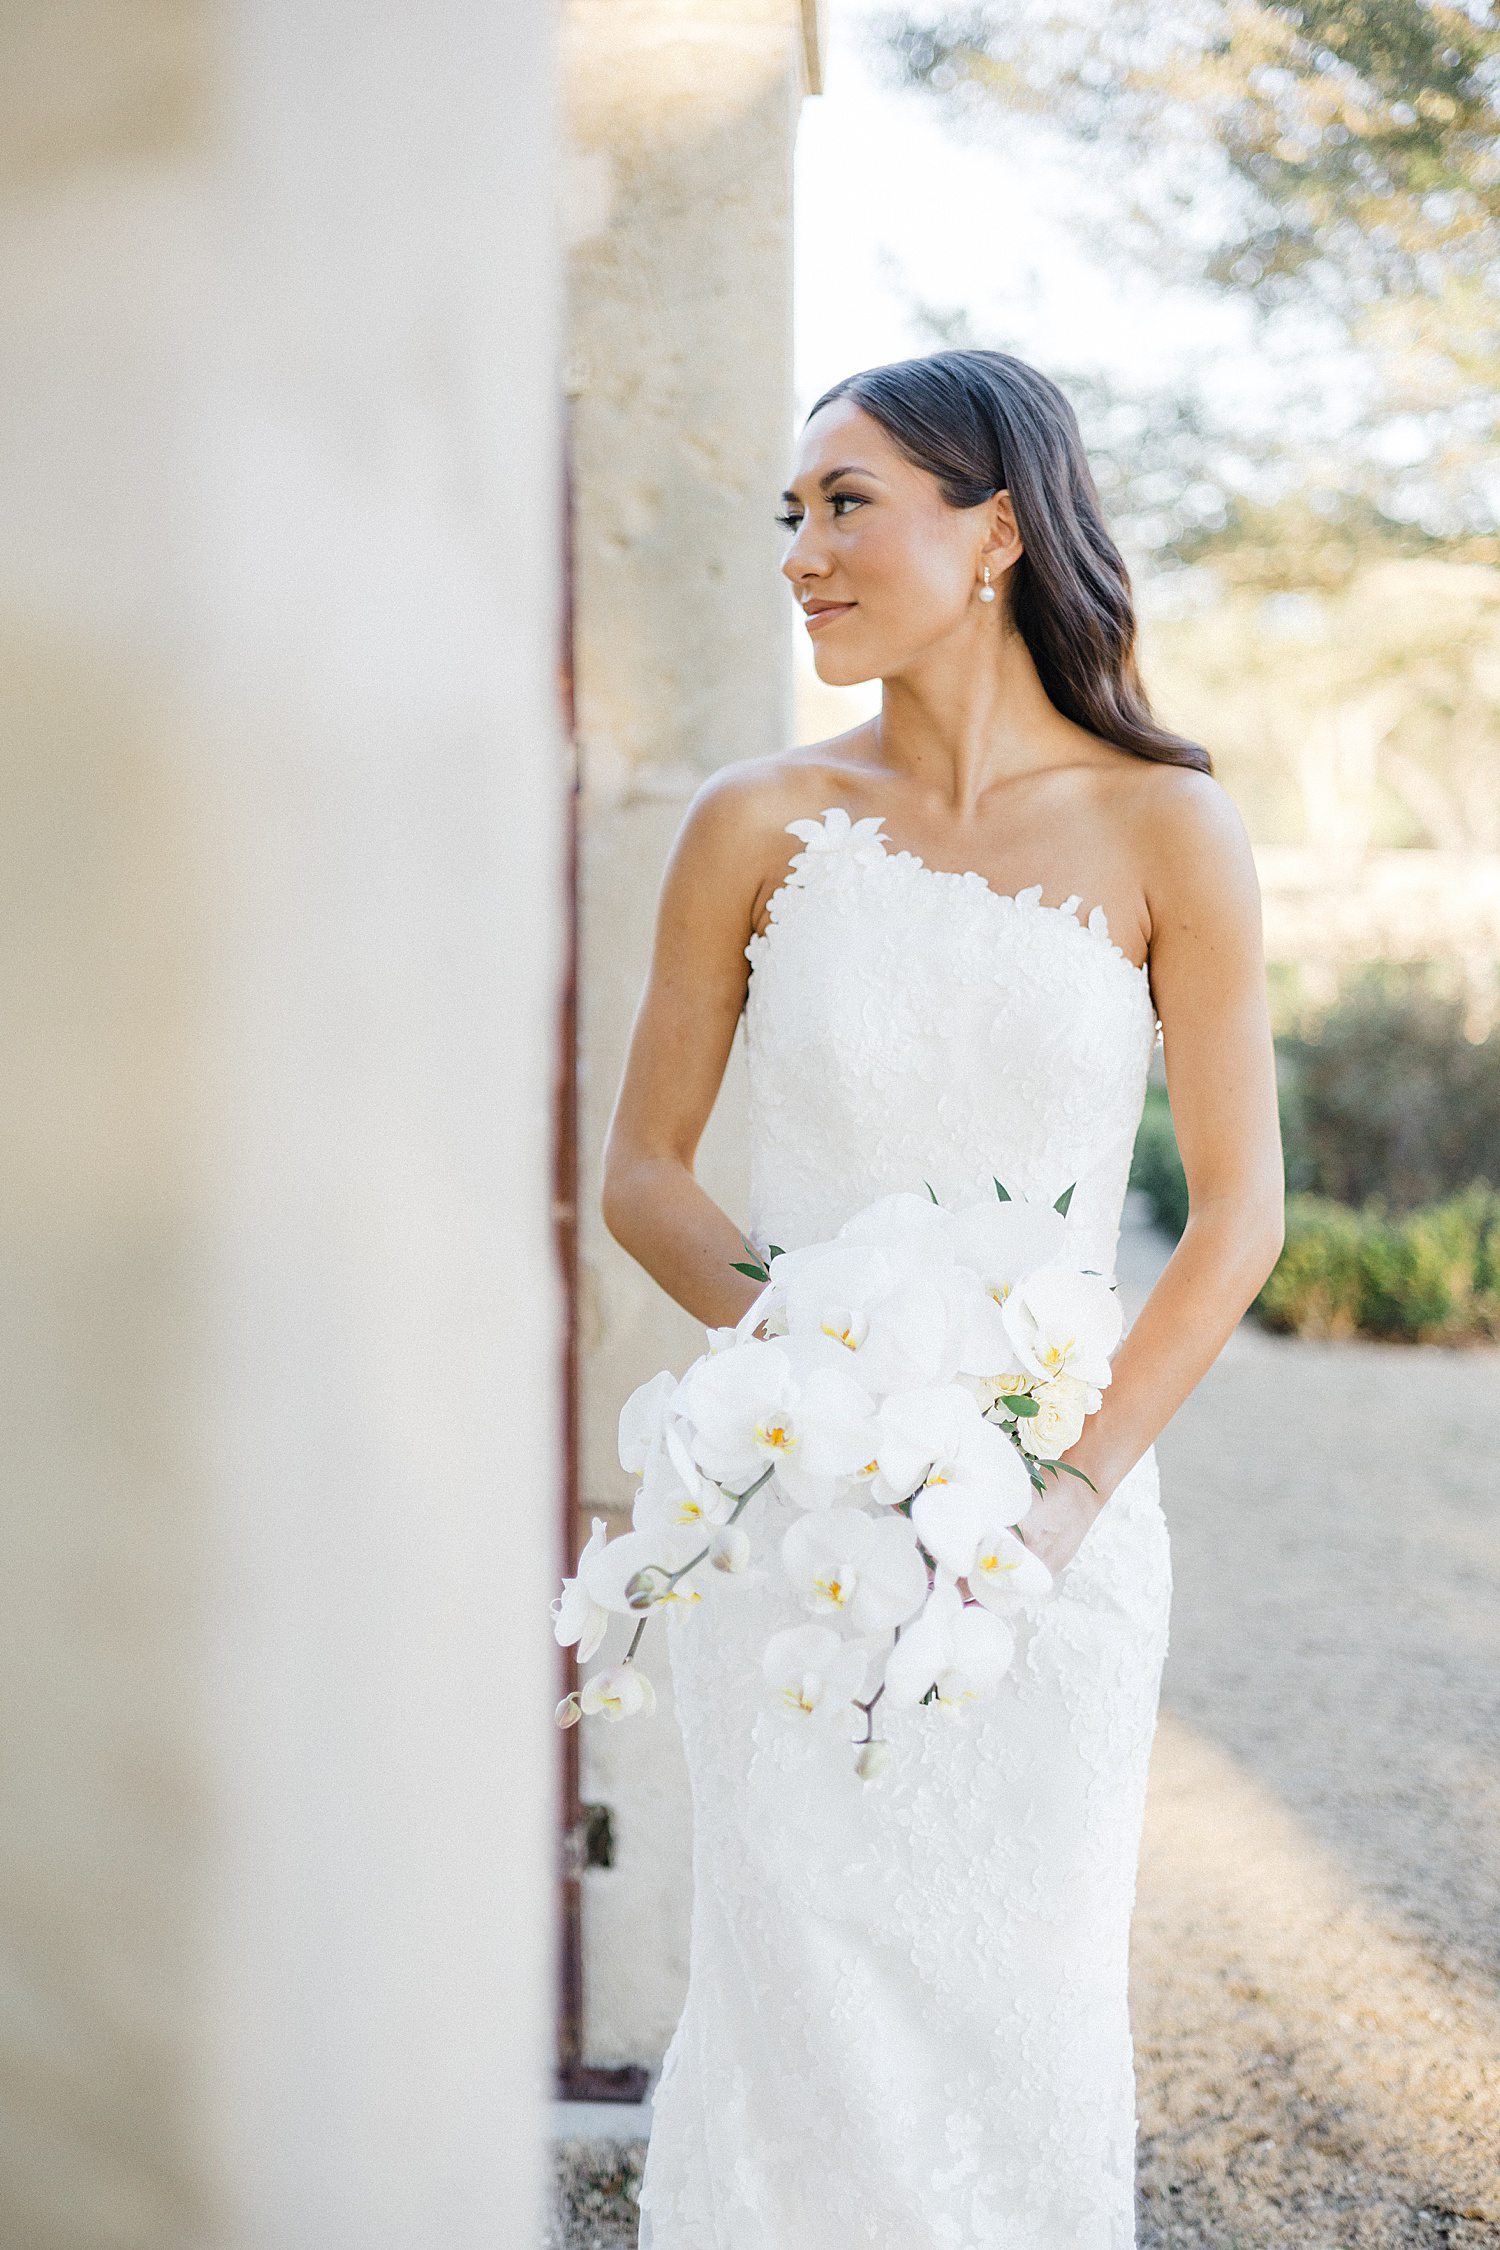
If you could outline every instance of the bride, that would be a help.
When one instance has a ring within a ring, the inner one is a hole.
[[[1116,1355],[1102,1405],[1064,1457],[1087,1474],[1052,1478],[1019,1529],[1059,1578],[992,1701],[889,1715],[890,1762],[875,1782],[768,1706],[757,1660],[771,1632],[804,1619],[776,1561],[788,1504],[750,1512],[760,1567],[722,1599],[669,1612],[668,1647],[694,1802],[689,1993],[657,2086],[643,2186],[641,2250],[1124,2250],[1134,2242],[1135,2081],[1127,2005],[1127,1943],[1172,1581],[1153,1441],[1213,1361],[1275,1262],[1282,1240],[1283,1179],[1255,866],[1243,824],[1201,749],[1154,721],[1136,671],[1130,581],[1104,523],[1071,406],[1050,379],[1011,355],[966,349],[866,370],[827,391],[807,418],[784,503],[786,574],[826,683],[883,682],[880,716],[831,741],[718,770],[690,803],[663,876],[654,950],[605,1151],[603,1210],[611,1232],[680,1304],[708,1326],[735,1323],[756,1296],[738,1226],[694,1180],[694,1157],[743,1014],[749,1067],[751,1179],[746,1231],[760,1251],[821,1240],[876,1195],[928,1186],[950,1207],[1006,1188],[1051,1203],[1071,1182],[1070,1255],[1112,1278],[1126,1180],[1153,1047],[1161,1036],[1191,1208],[1184,1234]]]

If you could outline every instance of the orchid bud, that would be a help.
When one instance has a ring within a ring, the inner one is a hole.
[[[591,1676],[581,1689],[581,1702],[584,1713],[597,1713],[616,1721],[635,1714],[650,1715],[655,1707],[655,1693],[652,1681],[626,1659]]]
[[[624,1587],[624,1597],[631,1611],[645,1611],[662,1599],[670,1590],[670,1574],[659,1565],[651,1564],[634,1573]]]
[[[740,1524],[728,1524],[717,1528],[710,1537],[709,1558],[713,1568],[726,1573],[738,1573],[747,1569],[751,1555],[751,1542],[748,1532]]]

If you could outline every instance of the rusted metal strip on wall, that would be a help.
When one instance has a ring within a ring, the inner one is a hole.
[[[559,1577],[571,1571],[576,1556],[581,1502],[578,1307],[578,910],[581,777],[576,735],[573,648],[573,485],[570,447],[565,440],[562,635],[559,687],[569,778],[565,887],[567,921],[555,1091],[553,1225],[565,1296],[558,1532]],[[631,2103],[643,2100],[649,2075],[644,2066],[592,2067],[584,2057],[583,1871],[592,1862],[602,1833],[598,1808],[585,1806],[581,1797],[580,1728],[561,1729],[559,1771],[557,1963],[557,2093],[560,2100]],[[560,1650],[559,1697],[576,1688],[580,1674],[574,1649]]]

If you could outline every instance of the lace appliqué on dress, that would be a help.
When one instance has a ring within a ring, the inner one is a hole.
[[[890,1714],[891,1762],[876,1784],[860,1783],[840,1734],[798,1727],[763,1697],[758,1656],[771,1632],[802,1619],[778,1558],[792,1504],[776,1497],[750,1513],[752,1569],[722,1600],[671,1615],[667,1640],[693,1795],[693,1911],[688,1998],[658,2082],[642,2195],[641,2250],[1129,2250],[1133,2242],[1135,2095],[1126,1988],[1130,1913],[1172,1583],[1153,1448],[1115,1490],[1047,1607],[1019,1630],[1017,1661],[993,1702],[944,1715],[921,1709]],[[1102,912],[1042,905],[1040,884],[1012,896],[889,850],[876,819],[834,808],[788,827],[803,843],[747,950],[753,1238],[790,1247],[824,1237],[873,1195],[927,1183],[948,1204],[1007,1188],[1052,1200],[1073,1180],[1069,1238],[1084,1260],[1111,1276],[1124,1191],[1157,1025],[1146,973],[1111,942]]]

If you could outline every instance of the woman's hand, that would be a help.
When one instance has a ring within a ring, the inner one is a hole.
[[[1014,1528],[1024,1542],[1056,1577],[1074,1557],[1106,1502],[1077,1476],[1057,1475],[1049,1477],[1046,1490],[1035,1498],[1028,1512]]]

